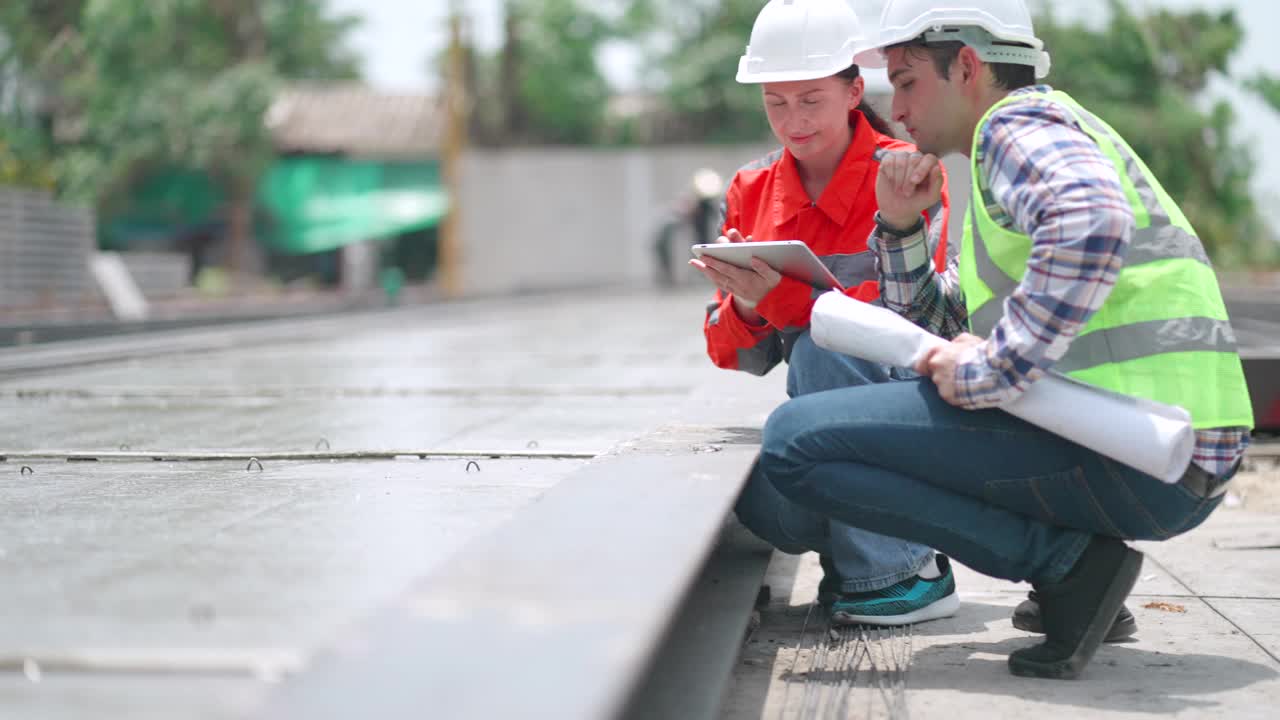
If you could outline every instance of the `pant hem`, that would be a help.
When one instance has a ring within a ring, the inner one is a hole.
[[[935,553],[931,551],[926,554],[910,569],[874,578],[854,580],[843,580],[841,584],[841,591],[848,593],[858,593],[875,591],[886,588],[918,575],[921,569],[931,561]]]

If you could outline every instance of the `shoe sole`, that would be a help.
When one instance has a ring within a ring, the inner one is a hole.
[[[1099,603],[1097,611],[1087,626],[1084,634],[1071,655],[1064,659],[1046,663],[1032,661],[1013,653],[1008,660],[1008,667],[1014,676],[1053,679],[1076,679],[1093,657],[1139,577],[1143,555],[1137,551],[1128,549],[1117,571],[1115,581],[1108,587]],[[1103,609],[1112,608],[1109,612]]]
[[[958,594],[954,592],[924,607],[906,614],[889,616],[872,616],[854,615],[838,611],[831,614],[831,624],[840,626],[851,625],[896,626],[912,624],[950,617],[958,611],[960,604]]]
[[[1125,642],[1133,638],[1137,632],[1136,619],[1131,616],[1126,622],[1121,623],[1118,619],[1111,627],[1103,642],[1109,644]],[[1024,617],[1015,615],[1012,620],[1013,628],[1033,634],[1044,634],[1043,628],[1039,620],[1033,621]]]

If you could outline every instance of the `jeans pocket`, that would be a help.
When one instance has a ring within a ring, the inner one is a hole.
[[[1218,504],[1219,497],[1208,501],[1180,484],[1167,484],[1112,461],[1103,459],[1102,465],[1113,505],[1123,509],[1119,514],[1125,538],[1164,541],[1201,523]]]
[[[1075,467],[1068,470],[1029,478],[1006,479],[989,481],[984,485],[984,498],[990,503],[1053,525],[1078,529],[1118,537],[1124,536],[1090,488],[1082,468]]]
[[[1200,500],[1194,511],[1190,513],[1186,521],[1175,529],[1169,536],[1174,536],[1182,534],[1194,529],[1203,523],[1218,507],[1222,502],[1225,496],[1221,495],[1214,498]]]

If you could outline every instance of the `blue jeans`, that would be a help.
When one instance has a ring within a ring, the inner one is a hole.
[[[766,424],[759,470],[781,494],[802,506],[854,526],[926,544],[987,575],[1010,580],[1050,583],[1062,580],[1095,534],[1130,539],[1166,539],[1199,526],[1218,505],[1222,496],[1206,500],[1180,485],[1166,484],[997,410],[965,411],[943,402],[931,381],[918,379],[833,390],[792,399],[774,412]]]
[[[786,498],[754,468],[734,509],[740,521],[755,534],[785,553],[796,554],[813,551],[832,559],[844,592],[862,592],[884,588],[915,575],[932,557],[932,550],[925,546],[831,521],[825,513],[808,509]],[[838,388],[891,382],[890,371],[886,367],[822,349],[815,345],[806,330],[793,344],[789,360],[787,391],[792,398]]]

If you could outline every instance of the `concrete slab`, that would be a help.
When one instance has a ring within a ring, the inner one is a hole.
[[[56,449],[79,452],[128,450],[141,451],[262,450],[310,452],[319,449],[341,452],[391,450],[522,452],[530,448],[577,453],[598,453],[675,417],[680,396],[525,398],[469,397],[351,398],[289,400],[276,398],[128,401],[99,399],[46,403],[0,401],[0,453],[49,449],[54,442],[72,443]]]
[[[164,675],[103,675],[44,673],[38,682],[32,682],[19,673],[0,674],[0,709],[5,717],[26,720],[77,720],[83,718],[128,718],[132,720],[229,720],[242,717],[271,686],[251,678],[199,677]]]
[[[617,361],[588,366],[568,364],[530,364],[523,355],[509,354],[496,367],[472,366],[468,355],[452,358],[448,365],[427,367],[398,363],[361,363],[357,356],[332,364],[303,362],[296,356],[275,358],[257,356],[245,351],[230,351],[196,362],[173,356],[86,369],[77,372],[12,381],[0,388],[0,397],[30,396],[120,398],[130,399],[149,398],[198,399],[212,397],[316,397],[487,394],[544,395],[589,392],[595,394],[685,394],[690,382],[674,371],[680,368],[703,369],[693,355],[684,355],[682,364],[671,364],[668,359],[653,357],[650,365],[624,364],[635,359],[623,357],[611,359]],[[331,348],[315,348],[315,352],[331,352]],[[385,352],[393,355],[395,347],[388,347]]]
[[[481,448],[494,451],[515,452],[531,449],[553,452],[558,451],[603,453],[618,444],[680,417],[682,395],[662,397],[563,397],[552,400],[542,400],[472,425],[439,441],[432,448],[442,451]]]
[[[43,403],[0,400],[0,452],[31,451],[54,448],[71,451],[115,451],[124,448],[137,451],[242,450],[310,451],[320,448],[342,451],[431,449],[448,438],[498,422],[535,404],[531,399],[510,398],[500,401],[482,398],[417,397],[289,400],[274,398],[213,399],[189,401],[177,399],[123,400],[98,399]]]
[[[1275,657],[1280,659],[1280,601],[1272,600],[1247,600],[1213,599],[1208,603]]]
[[[670,628],[640,687],[635,690],[620,720],[710,720],[717,717],[736,661],[737,650],[749,628],[748,620],[758,595],[761,580],[769,563],[772,548],[756,539],[735,521],[726,526],[720,541]]]
[[[156,463],[34,464],[35,476],[0,473],[0,581],[7,599],[0,609],[0,656],[37,657],[91,649],[125,658],[139,650],[279,649],[306,650],[389,599],[470,540],[487,532],[581,465],[580,461],[482,460],[470,468],[464,459],[369,463],[267,463],[260,473],[227,463]]]
[[[7,589],[0,625],[0,717],[13,710],[21,717],[239,717],[262,697],[262,680],[304,667],[312,651],[367,615],[526,507],[582,462],[479,459],[469,473],[466,461],[267,462],[259,474],[232,462],[0,462],[0,585]],[[163,450],[296,451],[416,450],[598,452],[674,419],[695,388],[710,388],[686,423],[757,426],[781,399],[781,372],[766,380],[717,370],[705,357],[700,329],[706,292],[676,295],[525,298],[362,316],[353,322],[306,323],[306,328],[217,329],[170,341],[158,336],[4,354],[2,365],[24,373],[0,379],[0,450],[93,452]],[[640,663],[646,646],[657,641],[660,609],[625,603],[652,588],[627,586],[630,574],[617,584],[619,610],[646,614],[644,627],[621,621],[587,633],[609,663]],[[700,453],[678,431],[650,446],[632,448],[642,462],[664,467],[670,453]],[[584,542],[601,544],[618,525],[602,518],[586,542],[574,533],[549,562],[582,563]],[[749,459],[744,447],[728,447],[711,456],[730,488]],[[683,475],[654,483],[642,470],[634,472],[639,491],[614,508],[625,517],[636,508],[635,498],[689,478]],[[504,582],[560,582],[516,566]],[[625,672],[613,687],[581,702],[617,702]],[[21,674],[28,659],[44,668],[38,684]],[[474,623],[460,629],[459,647],[474,645]],[[530,658],[545,652],[546,642],[533,638]],[[82,359],[101,364],[57,370]],[[720,489],[713,501],[729,503],[731,492]],[[581,589],[564,588],[567,599],[584,597]],[[731,430],[714,441],[742,442]],[[599,498],[618,499],[601,484]],[[123,351],[132,359],[107,361]],[[453,655],[437,659],[447,670]]]
[[[1224,549],[1220,546],[1239,546],[1244,539],[1273,537],[1277,526],[1277,515],[1219,508],[1200,528],[1166,542],[1137,544],[1149,558],[1165,568],[1195,594],[1215,598],[1280,598],[1280,588],[1275,579],[1280,576],[1280,549]]]
[[[388,718],[419,717],[428,706],[434,718],[546,717],[591,719],[613,717],[621,708],[711,548],[755,450],[751,445],[714,447],[722,432],[659,433],[598,459],[553,488],[535,506],[468,548],[467,553],[417,581],[411,591],[337,643],[303,676],[284,685],[262,717],[341,718],[366,715]]]

